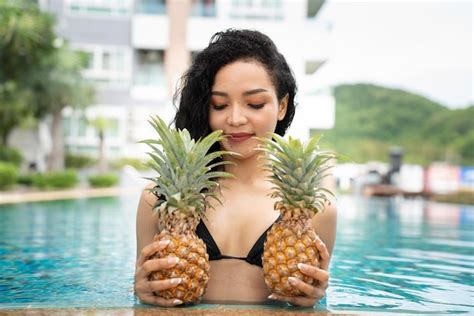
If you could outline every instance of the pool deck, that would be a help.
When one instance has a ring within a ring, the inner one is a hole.
[[[68,190],[48,191],[18,190],[4,192],[0,192],[0,204],[9,204],[29,202],[46,201],[68,199],[73,199],[95,197],[102,197],[124,195],[135,195],[139,194],[141,188],[137,187],[113,187],[109,188],[77,188]]]

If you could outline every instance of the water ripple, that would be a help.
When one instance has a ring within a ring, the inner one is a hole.
[[[474,313],[474,232],[474,207],[447,206],[419,201],[406,201],[398,199],[364,199],[345,196],[340,198],[338,204],[339,211],[337,240],[331,265],[331,277],[324,308],[330,311],[417,313],[427,314]],[[0,308],[34,306],[79,307],[135,307],[132,288],[135,259],[134,221],[137,199],[123,198],[102,198],[0,206]]]

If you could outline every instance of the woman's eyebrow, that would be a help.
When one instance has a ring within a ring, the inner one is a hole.
[[[243,92],[242,95],[246,96],[255,94],[263,92],[267,92],[267,90],[260,88],[259,89],[255,89]],[[211,91],[211,95],[221,96],[228,97],[228,93],[219,91]]]
[[[259,89],[255,89],[247,91],[242,94],[245,96],[255,94],[263,92],[267,92],[267,90],[260,88]]]

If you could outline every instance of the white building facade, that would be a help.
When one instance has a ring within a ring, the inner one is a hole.
[[[320,0],[162,0],[41,0],[40,5],[57,16],[57,34],[67,39],[72,47],[87,54],[88,66],[83,75],[97,83],[97,94],[96,103],[88,108],[85,113],[79,113],[67,108],[64,112],[64,139],[68,152],[95,155],[98,143],[97,132],[86,121],[99,117],[108,118],[112,124],[106,132],[106,144],[109,157],[144,157],[147,148],[136,142],[156,135],[147,122],[150,115],[159,115],[169,122],[173,119],[175,111],[171,101],[176,82],[189,63],[192,55],[205,48],[213,34],[228,28],[247,28],[259,30],[272,38],[289,63],[296,77],[299,89],[297,98],[298,108],[289,134],[305,139],[309,137],[311,129],[329,129],[334,126],[335,114],[335,101],[330,89],[316,84],[317,70],[330,60],[330,29],[316,18],[324,2]],[[170,61],[170,55],[175,56],[175,61]],[[187,6],[188,12],[182,12]]]

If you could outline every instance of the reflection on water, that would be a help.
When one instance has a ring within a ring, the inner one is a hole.
[[[5,303],[23,305],[31,303],[43,303],[58,306],[69,306],[77,304],[84,306],[108,306],[120,301],[119,307],[133,303],[133,297],[130,290],[134,266],[135,248],[134,238],[136,201],[129,198],[102,198],[100,199],[59,201],[27,204],[0,207],[0,293],[0,304]]]
[[[422,200],[368,199],[343,196],[338,201],[339,217],[337,241],[331,268],[331,283],[326,299],[316,306],[316,310],[331,310],[439,313],[474,312],[474,207],[426,202]],[[0,308],[33,306],[124,307],[136,307],[132,293],[133,272],[135,261],[135,213],[137,199],[123,197],[47,202],[0,206]],[[275,308],[272,304],[260,308]],[[206,308],[210,305],[203,305],[197,308]]]
[[[348,197],[341,197],[338,204],[339,215],[338,236],[331,269],[332,281],[328,293],[328,304],[330,309],[353,309],[358,307],[368,310],[434,312],[463,312],[474,311],[474,284],[473,280],[474,264],[474,256],[473,207],[428,202],[420,200],[386,199],[368,199]]]

